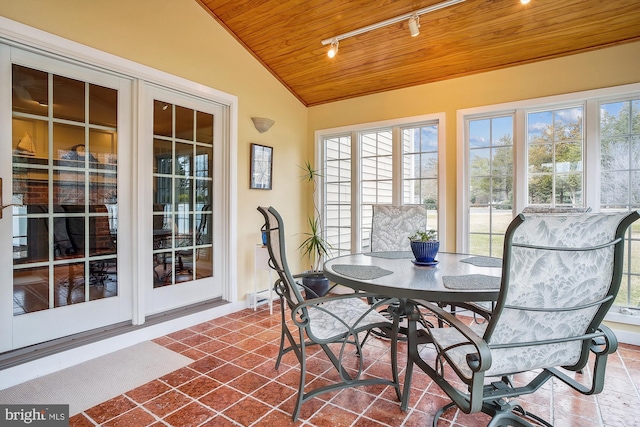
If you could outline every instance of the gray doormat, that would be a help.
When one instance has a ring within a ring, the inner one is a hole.
[[[0,401],[4,404],[69,404],[70,416],[74,415],[144,384],[192,363],[192,359],[150,341],[146,341],[47,375],[28,381],[0,391]]]

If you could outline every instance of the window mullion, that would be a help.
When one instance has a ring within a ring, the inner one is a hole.
[[[351,190],[352,194],[351,203],[351,249],[353,253],[358,253],[362,251],[362,240],[361,231],[362,221],[360,208],[362,199],[361,186],[361,144],[362,146],[360,134],[354,130],[351,134]]]
[[[394,126],[392,129],[392,204],[398,206],[403,204],[402,178],[403,170],[402,133],[399,126]]]

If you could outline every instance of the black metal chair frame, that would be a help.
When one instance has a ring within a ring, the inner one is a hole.
[[[274,208],[257,207],[266,220],[263,230],[267,232],[267,245],[270,257],[269,263],[279,276],[274,286],[280,299],[281,329],[280,347],[275,367],[278,369],[284,355],[290,352],[295,354],[300,364],[300,378],[295,408],[292,415],[293,421],[297,420],[303,403],[320,394],[357,386],[382,385],[394,387],[398,401],[401,397],[397,365],[397,345],[398,315],[391,322],[385,319],[371,324],[364,318],[374,313],[379,316],[376,310],[381,309],[386,305],[397,303],[398,298],[384,298],[371,305],[365,303],[366,298],[379,295],[359,293],[326,296],[304,300],[300,291],[303,285],[294,280],[305,275],[292,276],[286,260],[283,220]],[[362,347],[364,340],[360,337],[372,329],[391,326],[391,379],[372,377],[364,378],[362,375],[365,368]],[[306,379],[306,348],[313,345],[319,345],[339,374],[339,381],[305,391]],[[355,321],[346,321],[331,311],[332,304],[351,299],[361,300],[364,310]],[[332,323],[340,324],[342,332],[323,337],[314,332],[313,324],[320,317],[329,318]],[[357,358],[357,369],[351,375],[347,370],[353,369],[342,365],[349,352],[346,346],[355,346]],[[287,325],[287,307],[289,310],[291,319],[298,332],[297,338]],[[332,350],[333,344],[338,344],[337,350]]]

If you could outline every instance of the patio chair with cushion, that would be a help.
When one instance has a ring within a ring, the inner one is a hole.
[[[371,252],[411,251],[409,237],[418,230],[425,231],[427,224],[427,211],[425,207],[420,205],[404,205],[400,206],[386,205],[373,205],[372,229],[371,238]]]
[[[488,322],[467,326],[459,319],[433,304],[421,303],[421,310],[427,310],[444,322],[447,326],[427,329],[437,353],[434,360],[428,362],[422,359],[416,361],[453,401],[436,414],[433,426],[446,409],[456,406],[465,413],[483,412],[493,417],[489,425],[531,426],[530,420],[549,426],[547,422],[525,410],[515,397],[533,393],[551,379],[556,378],[584,395],[600,393],[603,388],[607,356],[617,350],[617,340],[612,331],[601,323],[616,297],[623,273],[624,236],[629,225],[640,217],[639,211],[628,213],[590,214],[518,215],[508,227],[505,237],[501,287],[496,306]],[[594,361],[590,383],[578,380],[583,376],[576,373],[584,368],[590,360]],[[409,351],[413,358],[419,359],[418,346],[410,340]]]
[[[376,312],[384,306],[398,302],[395,298],[378,299],[375,305],[370,305],[365,302],[371,294],[361,293],[327,296],[305,300],[300,291],[300,286],[290,272],[286,258],[284,231],[284,225],[281,216],[273,207],[257,207],[266,220],[263,228],[267,233],[267,245],[270,257],[269,264],[277,273],[279,277],[275,285],[275,289],[280,298],[281,314],[281,336],[280,347],[276,363],[278,369],[283,356],[291,351],[295,354],[300,364],[300,379],[296,402],[292,417],[294,421],[298,418],[302,404],[317,395],[349,387],[375,385],[391,386],[395,389],[397,398],[401,398],[397,367],[397,338],[398,321],[396,316],[391,320]],[[385,326],[390,328],[393,334],[390,345],[390,354],[391,366],[389,378],[379,378],[375,372],[365,372],[367,368],[362,351],[363,337],[369,330]],[[320,385],[306,389],[308,346],[319,345],[336,370],[335,382],[329,383],[322,381]],[[355,351],[349,351],[352,345]]]

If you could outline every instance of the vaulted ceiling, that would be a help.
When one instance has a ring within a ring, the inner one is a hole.
[[[327,55],[328,46],[323,46],[320,41],[440,3],[441,0],[196,0],[305,105],[310,106],[513,66],[640,40],[640,2],[636,0],[534,0],[523,6],[519,0],[469,0],[420,16],[420,35],[411,38],[406,20],[340,41],[338,54],[330,60]]]

